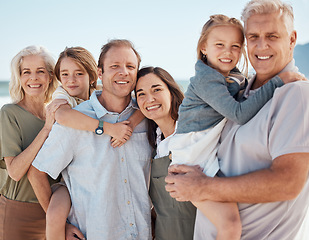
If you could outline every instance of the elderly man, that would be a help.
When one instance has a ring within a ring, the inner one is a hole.
[[[180,165],[170,167],[170,172],[183,173],[166,177],[167,189],[173,197],[180,201],[196,201],[207,200],[229,202],[238,202],[242,225],[242,239],[259,239],[290,240],[295,238],[301,226],[307,211],[309,203],[309,182],[308,178],[309,166],[309,108],[308,102],[309,90],[309,81],[297,81],[277,89],[273,97],[260,111],[255,117],[246,124],[241,126],[228,121],[221,136],[221,143],[218,153],[222,172],[227,176],[220,178],[210,178],[205,175],[196,167]],[[279,0],[251,0],[243,11],[243,19],[245,23],[245,33],[247,41],[249,59],[256,72],[245,94],[249,95],[277,74],[287,71],[298,71],[293,59],[293,52],[296,41],[296,33],[293,27],[293,16],[292,7],[283,3]],[[199,212],[196,220],[195,239],[215,239],[216,231],[210,222]]]
[[[46,181],[46,173],[56,179],[61,172],[70,194],[72,205],[68,220],[79,229],[88,240],[97,239],[151,239],[150,214],[151,207],[148,192],[148,184],[151,152],[146,135],[146,121],[142,121],[134,130],[130,139],[122,147],[112,148],[109,135],[102,134],[102,125],[95,133],[86,131],[76,130],[55,124],[47,140],[38,154],[28,175],[34,189],[42,206],[46,209],[49,201],[50,193],[50,187],[41,185]],[[131,93],[136,83],[137,71],[139,67],[140,57],[128,40],[113,40],[102,47],[98,69],[99,76],[103,84],[102,92],[97,91],[92,94],[89,100],[79,105],[75,109],[93,118],[112,123],[126,120],[137,108],[131,98]]]

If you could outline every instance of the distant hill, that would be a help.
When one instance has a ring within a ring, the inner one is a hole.
[[[309,43],[302,45],[296,45],[295,49],[294,50],[294,57],[296,62],[296,66],[300,69],[298,70],[303,73],[308,79],[309,77]]]

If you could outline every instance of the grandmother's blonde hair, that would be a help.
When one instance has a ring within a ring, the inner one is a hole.
[[[17,103],[23,100],[25,93],[21,85],[21,65],[25,56],[37,55],[42,57],[46,66],[45,66],[49,74],[51,81],[45,96],[45,103],[48,103],[51,99],[53,93],[58,86],[59,85],[55,75],[53,72],[55,64],[55,62],[53,58],[49,52],[45,48],[41,46],[28,46],[20,51],[11,61],[11,80],[9,84],[9,90],[10,96],[13,102],[13,103]]]

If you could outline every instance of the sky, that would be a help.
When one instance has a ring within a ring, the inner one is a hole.
[[[158,66],[164,68],[177,80],[188,80],[194,73],[194,66],[196,59],[196,46],[203,25],[212,14],[223,14],[239,19],[243,8],[248,0],[233,1],[229,0],[104,0],[54,0],[50,1],[42,0],[0,0],[0,80],[10,80],[10,61],[20,50],[30,45],[41,45],[47,48],[56,60],[61,51],[66,47],[81,46],[89,50],[97,61],[102,45],[111,39],[122,38],[131,40],[142,58],[141,66]],[[304,44],[309,42],[309,29],[308,24],[309,0],[286,0],[294,7],[295,23],[295,28],[298,34],[298,44]]]

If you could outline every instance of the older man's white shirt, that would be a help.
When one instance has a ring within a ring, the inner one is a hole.
[[[309,82],[302,81],[288,84],[276,90],[272,99],[246,124],[241,126],[229,121],[227,122],[226,126],[221,135],[221,146],[219,147],[218,156],[220,160],[220,167],[223,173],[227,176],[236,176],[269,167],[274,159],[282,155],[290,153],[309,152]],[[309,203],[309,181],[307,180],[306,184],[297,198],[289,201],[258,204],[238,204],[243,228],[242,231],[242,239],[251,240],[261,239],[286,240],[294,239],[298,232],[306,215]],[[216,233],[216,229],[201,212],[198,212],[194,240],[211,239],[215,239]],[[289,69],[295,69],[292,61],[287,67]]]

